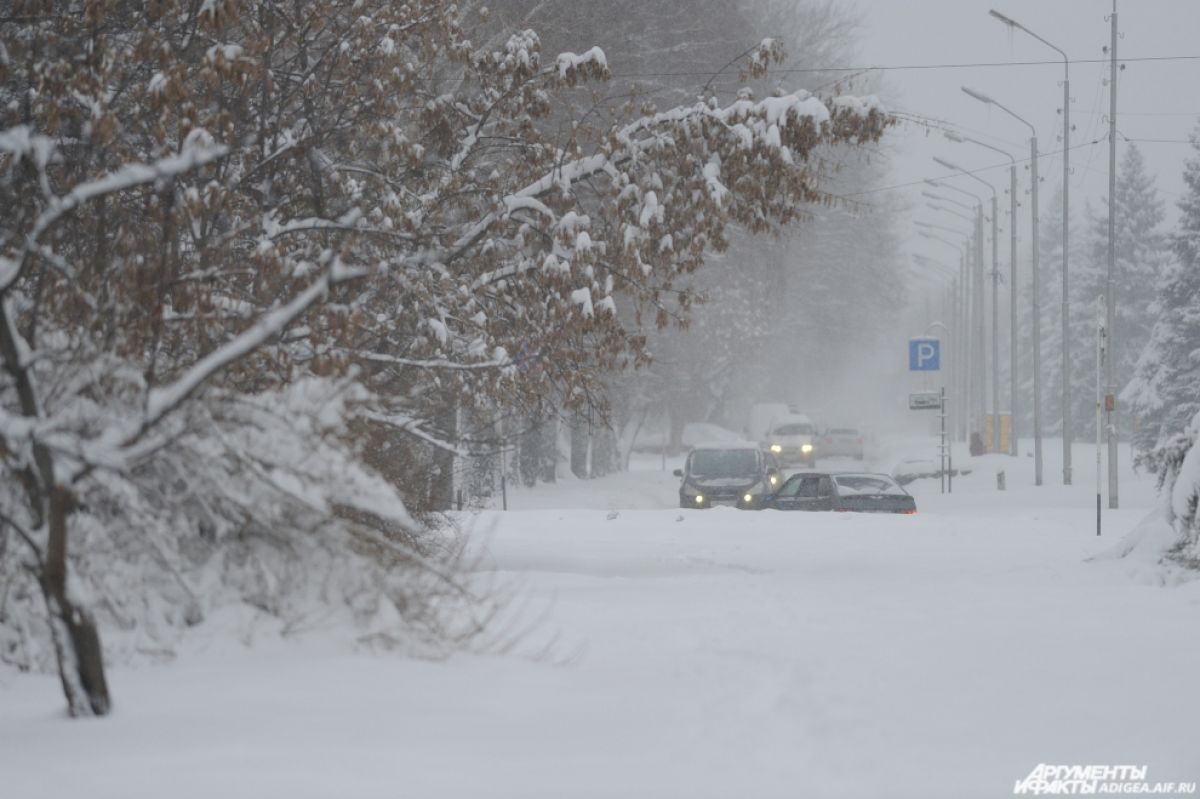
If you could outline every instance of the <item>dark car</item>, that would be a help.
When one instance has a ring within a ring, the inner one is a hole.
[[[699,445],[689,453],[684,469],[674,471],[675,476],[682,478],[679,494],[680,508],[708,508],[718,505],[729,505],[744,508],[756,508],[764,496],[773,492],[781,479],[775,459],[768,453],[761,451],[756,444],[747,442]]]
[[[888,475],[865,473],[828,474],[816,473],[798,473],[785,481],[778,491],[763,499],[761,507],[782,510],[893,513],[916,514],[915,499]]]

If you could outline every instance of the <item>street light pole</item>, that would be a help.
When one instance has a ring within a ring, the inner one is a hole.
[[[973,216],[968,215],[950,208],[940,205],[934,202],[926,202],[926,207],[932,210],[951,215],[964,220],[969,221],[973,224],[974,220]]]
[[[962,91],[972,98],[989,105],[993,105],[1028,127],[1031,133],[1030,145],[1031,193],[1031,226],[1032,252],[1031,267],[1033,362],[1033,413],[1035,469],[1035,486],[1043,485],[1043,456],[1042,449],[1041,376],[1040,281],[1039,272],[1038,161],[1037,133],[1033,125],[1010,109],[987,96],[963,86]]]
[[[991,357],[992,386],[992,431],[991,452],[1000,451],[999,394],[999,326],[998,322],[999,308],[998,300],[999,288],[998,247],[998,216],[997,193],[994,187],[988,182],[955,164],[934,156],[934,161],[940,165],[980,182],[990,190],[992,195],[992,349]],[[981,284],[978,298],[982,317],[982,286]],[[982,277],[982,263],[979,270]]]
[[[1063,485],[1072,484],[1072,442],[1070,388],[1070,335],[1069,256],[1070,112],[1069,58],[1063,50],[1014,20],[994,10],[988,13],[1013,29],[1020,30],[1059,53],[1064,61],[1063,142],[1062,276],[1062,384]],[[1116,0],[1114,0],[1114,31]],[[1114,32],[1114,64],[1115,60],[1115,36]],[[1038,246],[1035,238],[1034,247]],[[1115,84],[1113,90],[1115,97]]]
[[[956,392],[961,399],[956,403],[957,410],[956,415],[961,431],[960,440],[967,441],[970,424],[968,399],[971,382],[971,360],[968,356],[971,338],[968,307],[967,302],[969,297],[967,257],[964,247],[927,230],[923,229],[918,232],[920,236],[947,245],[959,253],[959,278],[956,289],[958,312],[956,318],[958,330],[956,347],[958,367],[955,372],[958,386]],[[917,222],[917,227],[947,230],[957,236],[965,235],[961,232]]]
[[[959,259],[960,278],[957,287],[959,315],[958,320],[959,328],[957,345],[962,367],[956,374],[955,393],[959,399],[955,404],[956,436],[965,443],[969,441],[969,412],[971,384],[969,378],[968,366],[970,349],[968,305],[970,294],[969,272],[967,255],[960,248]],[[940,206],[930,205],[940,211],[947,212],[969,223],[974,227],[975,217],[975,206],[957,200],[948,196],[929,191],[922,191],[922,196],[939,203],[948,203],[967,211],[970,215],[956,212],[951,209]],[[937,185],[935,181],[927,181],[931,185]]]
[[[981,428],[986,411],[986,370],[982,279],[983,267],[983,201],[980,196],[952,184],[926,178],[923,182],[932,187],[951,190],[974,200],[972,210],[976,211],[974,249],[968,248],[974,268],[967,268],[971,276],[968,284],[970,301],[969,306],[971,346],[969,359],[968,384],[964,399],[978,414],[978,422]]]
[[[1016,197],[1017,185],[1016,159],[1005,150],[947,129],[944,133],[949,140],[961,143],[972,143],[1001,154],[1008,158],[1010,162],[1010,307],[1010,441],[1009,454],[1014,457],[1018,455],[1018,353],[1019,349],[1017,331],[1018,327],[1017,310],[1018,297],[1017,262],[1017,201]]]
[[[1110,407],[1107,397],[1114,395],[1115,327],[1115,266],[1116,166],[1117,63],[1118,26],[1117,19],[1117,0],[1113,0],[1111,45],[1110,106],[1109,200],[1106,299],[1106,325],[1108,356],[1105,369],[1106,382],[1106,399],[1105,409],[1108,445],[1108,472],[1109,508],[1118,509],[1118,444],[1115,413],[1115,401]]]
[[[959,201],[947,196],[928,191],[921,191],[922,196],[934,201],[941,203],[947,203],[955,205],[962,209],[973,213],[976,206]],[[933,185],[937,185],[935,181],[924,181]]]

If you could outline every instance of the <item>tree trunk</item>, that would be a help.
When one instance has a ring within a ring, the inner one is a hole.
[[[38,527],[45,524],[48,532],[46,551],[39,559],[39,580],[46,603],[57,665],[71,716],[106,715],[112,707],[105,676],[99,635],[94,621],[88,612],[71,601],[68,590],[68,517],[75,505],[74,495],[57,481],[53,455],[44,445],[35,443],[33,447],[35,469],[24,487]],[[0,296],[0,360],[14,379],[23,416],[38,419],[40,413],[29,365],[32,360],[20,358],[20,342],[6,297]]]
[[[72,602],[67,591],[67,520],[72,501],[70,493],[61,486],[54,486],[49,497],[48,529],[49,535],[46,557],[42,566],[40,580],[49,615],[49,620],[58,669],[71,716],[77,717],[106,715],[112,707],[105,675],[99,633],[91,614]]]
[[[587,479],[591,476],[589,472],[590,442],[589,429],[587,419],[583,411],[575,411],[571,417],[571,424],[569,430],[570,469],[575,476],[580,479]]]
[[[455,489],[454,471],[456,458],[453,452],[439,448],[434,453],[435,474],[430,497],[430,507],[436,511],[447,511],[453,508]],[[451,406],[443,411],[438,421],[438,431],[444,441],[457,443],[458,434],[457,427],[457,406]]]
[[[682,451],[683,447],[683,430],[686,423],[686,419],[684,415],[675,404],[668,405],[669,435],[666,443],[668,454],[675,455]]]

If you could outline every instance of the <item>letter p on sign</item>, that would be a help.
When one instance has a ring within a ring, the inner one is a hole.
[[[940,371],[940,340],[931,338],[921,338],[919,339],[911,339],[909,343],[909,364],[910,371]]]

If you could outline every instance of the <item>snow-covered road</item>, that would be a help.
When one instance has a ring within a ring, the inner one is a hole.
[[[432,663],[338,652],[318,636],[297,643],[262,635],[253,650],[223,641],[189,654],[175,666],[114,670],[117,714],[103,722],[66,723],[54,679],[0,672],[0,796],[17,797],[638,797],[1003,797],[1039,763],[1148,765],[1151,780],[1200,780],[1194,725],[1200,711],[1199,583],[1163,588],[1144,565],[1095,559],[1144,516],[1153,496],[1149,486],[1128,475],[1128,509],[1108,514],[1109,536],[1095,537],[1086,474],[1074,489],[1027,486],[1022,462],[982,459],[952,497],[938,495],[936,484],[914,486],[922,510],[916,517],[643,509],[675,484],[647,473],[613,477],[606,501],[581,509],[570,485],[539,495],[542,510],[490,511],[463,518],[487,546],[479,577],[520,586],[525,617],[539,620],[514,653]],[[994,491],[994,464],[1010,469],[1010,492]]]

